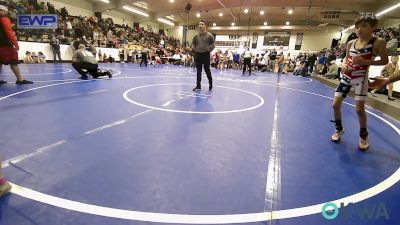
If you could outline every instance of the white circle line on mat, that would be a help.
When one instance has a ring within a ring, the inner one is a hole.
[[[166,213],[145,212],[119,209],[88,204],[69,200],[41,193],[28,188],[13,184],[13,188],[11,192],[22,197],[65,209],[90,214],[114,218],[152,222],[183,224],[223,224],[244,223],[259,222],[280,219],[293,218],[321,213],[322,206],[328,202],[332,202],[339,206],[343,202],[345,206],[349,203],[356,203],[368,199],[381,193],[396,184],[400,179],[400,167],[395,172],[383,181],[372,187],[349,196],[339,199],[303,207],[267,212],[239,214],[209,215],[172,214]],[[30,89],[0,98],[0,100],[25,92],[52,86],[74,83],[83,81],[73,81],[71,82],[59,83]],[[400,135],[400,129],[384,118],[374,113],[368,111],[366,112],[381,120],[392,128]],[[315,93],[292,88],[280,87],[281,88],[301,92],[329,99],[333,98],[326,96]],[[268,86],[276,87],[278,86],[262,84]],[[354,107],[354,104],[344,103]]]

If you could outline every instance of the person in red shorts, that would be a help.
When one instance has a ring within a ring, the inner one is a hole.
[[[25,80],[20,71],[18,64],[18,55],[17,51],[19,50],[19,46],[16,38],[12,30],[11,26],[11,22],[8,16],[8,5],[4,2],[0,2],[0,53],[1,51],[0,58],[0,72],[3,64],[6,65],[10,64],[10,67],[17,79],[16,84],[32,84],[32,81]],[[0,85],[8,82],[0,80]]]

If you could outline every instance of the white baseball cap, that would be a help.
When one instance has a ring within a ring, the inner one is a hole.
[[[3,10],[8,11],[8,7],[4,5],[0,5],[0,10]]]

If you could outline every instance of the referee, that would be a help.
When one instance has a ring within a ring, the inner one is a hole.
[[[196,87],[192,91],[197,91],[201,90],[201,82],[202,76],[201,76],[203,64],[209,83],[209,90],[212,90],[213,87],[211,71],[210,70],[210,53],[215,47],[214,42],[214,38],[212,34],[206,31],[205,21],[201,20],[199,23],[199,34],[195,35],[192,41],[192,47],[195,53],[197,73],[197,78]]]

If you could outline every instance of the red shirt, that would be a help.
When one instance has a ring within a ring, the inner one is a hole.
[[[11,21],[7,16],[4,16],[0,17],[0,32],[5,34],[6,38],[2,37],[1,38],[0,42],[0,46],[9,46],[9,42],[10,43],[15,46],[14,47],[18,49],[19,47],[16,37],[13,32],[12,27]]]

